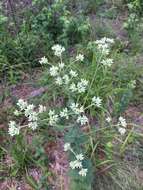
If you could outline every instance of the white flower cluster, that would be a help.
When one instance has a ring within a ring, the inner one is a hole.
[[[78,93],[84,93],[86,90],[88,85],[88,81],[84,79],[81,79],[81,81],[77,83],[77,89]]]
[[[127,125],[125,118],[124,118],[120,116],[119,118],[118,125],[119,126],[118,130],[121,135],[124,135],[126,133],[126,129]]]
[[[77,115],[84,112],[84,109],[82,105],[80,108],[78,103],[74,103],[74,102],[70,104],[70,109],[75,113],[73,114],[77,114]]]
[[[107,123],[110,123],[112,121],[111,117],[107,117],[106,120]]]
[[[58,114],[56,114],[54,110],[50,110],[49,113],[49,123],[50,125],[54,125],[58,122],[59,118]]]
[[[65,48],[58,44],[57,44],[53,46],[52,49],[54,51],[54,55],[60,57],[61,57],[62,54],[65,50]]]
[[[70,72],[69,72],[72,78],[73,77],[77,77],[78,75],[76,71],[70,70]]]
[[[51,67],[49,73],[50,71],[50,75],[54,77],[58,75],[59,68],[57,66],[53,66]]]
[[[105,55],[108,55],[110,51],[110,47],[114,42],[114,40],[109,38],[104,37],[104,38],[99,39],[101,40],[96,40],[95,43],[97,44],[97,48]]]
[[[84,115],[84,107],[83,106],[79,106],[79,104],[77,103],[71,103],[70,108],[72,112],[76,115],[78,115],[77,122],[78,124],[79,122],[81,126],[82,126],[88,123],[89,122],[87,117],[88,116]]]
[[[66,70],[66,74],[64,71],[65,71],[64,66],[65,68],[65,64],[62,61],[62,59],[60,60],[61,62],[57,64],[59,65],[54,65],[50,67],[49,72],[50,76],[54,77],[55,84],[59,86],[66,85],[67,85],[68,89],[73,93],[83,93],[87,90],[88,82],[87,80],[83,79],[78,80],[77,77],[78,77],[78,73],[75,71],[71,69],[72,70]],[[63,52],[65,51],[65,48],[60,45],[54,45],[52,48],[53,51],[56,56],[61,57]],[[84,56],[82,54],[78,54],[76,57],[75,61],[82,61],[84,60]],[[47,62],[46,58],[44,57],[40,60],[43,62]],[[72,81],[74,80],[78,81],[76,82]]]
[[[78,116],[77,121],[77,123],[80,123],[80,125],[84,125],[88,123],[88,119],[87,116],[83,115],[79,115],[81,116]]]
[[[71,169],[77,169],[78,170],[78,174],[82,176],[83,177],[85,177],[87,175],[87,171],[89,171],[85,168],[83,168],[83,163],[82,163],[84,159],[84,158],[83,154],[79,153],[81,154],[76,154],[71,147],[70,143],[65,143],[64,147],[64,151],[71,151],[74,155],[76,159],[76,160],[70,162],[70,164],[69,164]]]
[[[60,86],[63,85],[68,85],[69,83],[69,88],[69,89],[71,92],[84,93],[86,90],[88,85],[88,81],[84,79],[82,79],[78,82],[77,83],[77,84],[73,82],[70,85],[69,82],[70,84],[70,82],[72,79],[77,77],[78,75],[78,73],[76,71],[72,70],[69,71],[69,75],[67,74],[63,74],[65,75],[61,76],[60,69],[58,66],[52,66],[50,69],[50,75],[53,77],[55,77],[55,83]]]
[[[102,66],[103,65],[106,67],[111,67],[113,63],[113,59],[107,58],[108,59],[102,60],[101,64],[102,62]]]
[[[14,113],[15,116],[20,116],[18,115],[24,114],[24,115],[27,119],[29,123],[28,122],[28,127],[32,129],[33,130],[37,129],[38,125],[37,120],[38,122],[38,114],[41,113],[45,112],[46,111],[46,107],[42,105],[39,105],[39,109],[37,113],[35,110],[35,106],[32,104],[28,104],[27,101],[22,100],[24,99],[19,99],[17,103],[17,105],[19,108],[19,110],[15,110]],[[15,121],[10,121],[9,126],[9,134],[12,136],[18,135],[20,132],[21,127],[22,129],[22,125],[20,128],[20,126],[18,127]]]
[[[88,81],[84,79],[81,79],[76,85],[73,81],[70,85],[69,88],[71,91],[72,92],[76,92],[80,94],[80,93],[84,93],[86,90],[88,85]]]
[[[67,108],[63,108],[58,114],[54,111],[56,110],[50,110],[49,113],[49,124],[52,126],[58,124],[56,123],[63,119],[67,119],[66,120],[70,119],[70,115],[72,117],[74,115],[78,116],[77,117],[76,122],[80,124],[82,126],[88,123],[89,122],[88,119],[84,113],[84,107],[79,105],[78,103],[74,103],[74,102],[70,104],[69,109]]]
[[[84,59],[84,55],[82,54],[78,54],[76,57],[76,61],[81,61],[81,63]]]
[[[41,65],[49,63],[48,62],[48,60],[45,56],[43,57],[39,60],[39,62]]]
[[[99,97],[94,96],[92,99],[92,105],[93,103],[96,107],[100,108],[98,107],[101,107],[102,103],[102,99]]]
[[[69,115],[68,110],[69,109],[65,108],[60,112],[60,117],[62,118],[69,119]]]
[[[15,121],[10,121],[9,126],[8,132],[11,137],[12,135],[12,137],[16,135],[19,135],[20,129],[17,125]]]

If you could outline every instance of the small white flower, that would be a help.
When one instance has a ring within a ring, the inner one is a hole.
[[[49,113],[49,124],[51,125],[55,125],[59,119],[57,114],[55,114],[55,111],[50,110]]]
[[[53,66],[51,67],[49,73],[50,71],[50,75],[54,77],[58,75],[58,70],[60,69],[56,66]]]
[[[54,110],[50,110],[49,112],[49,116],[51,116],[55,115],[55,111]]]
[[[106,120],[109,124],[112,120],[111,117],[107,117]]]
[[[38,119],[38,113],[33,111],[34,112],[31,112],[28,116],[28,121],[32,122],[33,121],[37,121]]]
[[[57,77],[55,80],[55,83],[60,86],[61,85],[63,84],[62,78],[61,77]]]
[[[104,38],[99,39],[101,40],[96,40],[95,42],[97,45],[97,47],[103,54],[108,55],[109,54],[109,50],[110,46],[114,43],[114,40],[109,38],[104,37]]]
[[[76,60],[79,61],[83,61],[84,59],[84,55],[83,54],[79,54],[76,56]]]
[[[64,146],[64,151],[66,151],[71,150],[71,146],[70,143],[65,143]]]
[[[14,113],[15,116],[19,116],[21,113],[17,110],[15,110]]]
[[[82,168],[82,162],[81,162],[78,160],[76,160],[75,163],[75,168]]]
[[[17,105],[20,109],[21,111],[25,109],[27,106],[28,105],[27,102],[22,99],[19,99],[17,103]]]
[[[77,123],[81,123],[79,124],[84,125],[88,123],[88,119],[84,114],[83,116],[79,116],[77,119]]]
[[[65,109],[62,109],[64,110],[60,112],[60,117],[63,118],[69,119],[68,110],[66,107]]]
[[[87,88],[88,82],[87,80],[81,79],[81,81],[77,83],[77,89],[79,93],[84,93],[85,92]]]
[[[82,105],[80,108],[78,103],[71,103],[70,107],[72,111],[76,114],[79,114],[84,112],[84,107]]]
[[[66,74],[63,76],[64,83],[67,84],[70,82],[69,76]]]
[[[25,116],[28,117],[33,111],[35,107],[33,104],[31,104],[27,106],[25,110]]]
[[[72,169],[78,168],[82,168],[82,163],[78,160],[74,160],[76,161],[71,161],[70,164],[69,164]]]
[[[70,70],[70,72],[69,72],[72,78],[73,77],[77,77],[78,75],[76,71]]]
[[[42,64],[47,64],[48,62],[48,60],[45,56],[41,58],[39,62],[42,66]]]
[[[55,44],[52,48],[52,50],[53,50],[55,55],[59,57],[60,57],[65,50],[65,48],[58,44],[56,46]]]
[[[72,168],[70,169],[75,169],[75,161],[71,161],[69,164],[69,166]]]
[[[84,113],[84,107],[82,106],[78,108],[77,111],[78,114],[83,113]]]
[[[97,107],[101,107],[102,103],[102,99],[99,97],[94,96],[92,99],[92,103],[96,105]]]
[[[117,123],[123,127],[126,127],[127,125],[125,118],[124,118],[120,116],[119,119],[119,123]]]
[[[126,129],[121,127],[119,128],[118,129],[119,133],[122,135],[124,135],[126,133]]]
[[[87,171],[89,170],[83,168],[79,171],[79,175],[82,175],[80,176],[85,177],[87,175]]]
[[[104,66],[111,67],[113,63],[113,59],[109,59],[109,58],[105,60],[101,60],[103,61],[101,62]]]
[[[76,159],[82,161],[84,158],[83,154],[78,154],[77,156],[76,154]]]
[[[28,127],[32,129],[33,130],[37,129],[38,125],[37,122],[30,122],[28,125]]]
[[[70,107],[73,112],[76,112],[79,105],[78,103],[73,103],[75,102],[71,103]]]
[[[40,105],[39,106],[39,113],[47,112],[46,111],[46,106]]]
[[[59,68],[62,69],[63,69],[65,65],[62,61],[60,64],[59,62]]]
[[[13,136],[18,135],[19,135],[20,130],[17,126],[15,121],[10,121],[8,131],[9,135],[13,137]]]
[[[69,88],[71,91],[72,92],[76,92],[77,91],[77,87],[76,87],[75,83],[71,83],[71,86],[70,84]]]

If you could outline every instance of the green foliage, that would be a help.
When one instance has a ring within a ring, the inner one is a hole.
[[[31,155],[30,150],[26,145],[24,141],[24,139],[21,134],[21,136],[16,137],[16,141],[13,145],[12,143],[11,151],[11,155],[14,161],[14,164],[11,169],[11,176],[14,176],[14,178],[17,174],[18,173],[22,175],[22,174],[29,165],[32,160],[31,159]]]
[[[15,83],[19,79],[21,72],[21,70],[37,66],[38,59],[43,55],[47,54],[51,46],[56,43],[61,43],[67,46],[87,41],[89,35],[90,27],[89,22],[86,16],[80,14],[75,16],[68,10],[68,6],[66,2],[62,1],[54,1],[50,3],[41,0],[39,1],[33,1],[33,6],[29,8],[22,13],[23,17],[19,23],[18,27],[13,23],[11,23],[5,15],[0,15],[1,20],[0,25],[0,32],[1,30],[0,39],[0,73],[1,77],[6,77],[11,83]],[[15,12],[12,18],[15,23],[16,12]],[[9,32],[9,28],[15,31],[14,34]],[[15,74],[15,70],[18,72]]]

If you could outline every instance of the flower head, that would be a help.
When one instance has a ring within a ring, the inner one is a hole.
[[[84,93],[86,90],[88,85],[88,81],[84,79],[81,79],[81,81],[77,83],[77,89],[79,93]]]
[[[60,86],[61,85],[63,84],[63,81],[61,77],[57,77],[55,80],[55,83]]]
[[[88,118],[84,115],[82,116],[78,116],[77,121],[77,123],[81,123],[79,124],[84,125],[88,123]]]
[[[45,56],[43,57],[39,60],[40,65],[41,64],[42,65],[43,64],[47,64],[48,62],[48,60]]]
[[[78,114],[76,115],[83,113],[84,111],[84,107],[82,106],[80,107],[78,103],[73,103],[75,102],[71,103],[70,107],[71,109],[74,113],[74,114]]]
[[[77,77],[78,75],[76,71],[70,70],[70,72],[69,72],[72,78],[73,77]]]
[[[61,57],[62,54],[65,50],[65,48],[58,44],[56,46],[55,44],[52,48],[52,50],[53,50],[55,55],[59,57]]]
[[[32,112],[28,115],[28,121],[31,121],[29,122],[33,121],[37,121],[38,119],[38,113],[34,111]]]
[[[111,117],[107,117],[106,120],[109,124],[112,120]]]
[[[29,106],[28,104],[25,110],[25,115],[26,117],[30,115],[33,111],[35,107],[33,104],[29,104]]]
[[[65,108],[60,112],[60,117],[63,118],[69,119],[68,110],[69,109]]]
[[[59,62],[59,68],[62,69],[63,69],[65,65],[62,61],[60,64]]]
[[[51,67],[49,73],[50,71],[50,75],[54,77],[58,75],[58,70],[60,69],[56,66],[53,66]]]
[[[71,83],[71,86],[70,84],[69,88],[71,91],[72,92],[76,92],[77,91],[77,87],[76,87],[75,83]]]
[[[113,59],[109,59],[109,58],[105,60],[101,60],[103,61],[101,62],[104,66],[111,67],[113,63]]]
[[[64,151],[72,150],[71,149],[70,143],[65,143],[64,146]]]
[[[119,120],[118,124],[122,126],[122,127],[126,127],[127,125],[125,118],[124,118],[120,116],[119,119]]]
[[[72,169],[78,168],[82,168],[82,163],[78,160],[74,160],[76,161],[71,161],[70,164],[69,164]]]
[[[9,126],[8,132],[10,135],[10,136],[14,137],[12,136],[19,135],[20,130],[17,126],[15,122],[16,121],[10,121]]]
[[[126,129],[121,127],[119,128],[118,129],[119,133],[122,135],[124,135],[126,133]]]
[[[15,116],[19,116],[21,113],[17,110],[15,110],[14,113]]]
[[[59,118],[57,114],[55,114],[55,111],[50,110],[49,113],[49,124],[51,125],[55,125],[57,122]]]
[[[85,177],[87,175],[87,171],[89,170],[83,168],[79,171],[79,175],[82,175],[80,176]]]
[[[82,161],[84,158],[83,154],[78,154],[77,156],[76,154],[76,159]]]
[[[28,125],[28,127],[32,129],[33,130],[37,129],[38,125],[37,122],[30,122]]]
[[[92,103],[96,105],[96,107],[101,107],[102,101],[103,100],[99,97],[94,96],[92,99]]]
[[[114,40],[109,38],[104,37],[104,38],[99,39],[101,40],[96,40],[95,42],[97,45],[98,50],[102,52],[104,55],[108,55],[109,53],[110,47],[114,42]]]
[[[76,60],[79,61],[83,61],[84,59],[84,55],[83,54],[79,54],[76,56]]]
[[[22,99],[19,99],[17,103],[17,105],[20,109],[22,111],[26,108],[28,104],[27,103],[27,102]]]
[[[68,75],[66,73],[63,77],[64,83],[67,84],[70,82],[70,79]]]
[[[40,105],[39,106],[39,113],[42,113],[46,111],[46,106]]]

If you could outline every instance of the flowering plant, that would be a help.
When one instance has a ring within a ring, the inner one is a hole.
[[[55,130],[63,131],[65,140],[64,151],[69,153],[70,160],[69,167],[72,170],[76,171],[78,175],[77,178],[80,179],[79,176],[90,178],[90,174],[95,171],[89,171],[89,165],[92,164],[97,168],[109,162],[114,163],[114,153],[113,149],[114,141],[117,141],[118,149],[123,153],[125,149],[124,138],[125,142],[132,135],[133,129],[133,125],[131,125],[131,131],[129,128],[125,118],[121,116],[117,118],[113,118],[113,110],[110,108],[108,103],[111,98],[109,93],[105,94],[101,93],[104,83],[107,84],[106,77],[113,72],[112,71],[113,60],[109,58],[110,54],[110,49],[115,40],[107,38],[103,38],[94,42],[97,51],[96,58],[93,55],[93,63],[94,73],[91,78],[89,77],[85,78],[80,76],[84,74],[73,67],[78,64],[82,64],[86,57],[80,53],[75,56],[75,58],[70,58],[68,64],[64,62],[63,55],[66,51],[65,48],[58,44],[53,46],[52,49],[53,53],[57,60],[56,64],[52,64],[46,57],[41,58],[39,61],[42,66],[48,70],[48,74],[53,82],[52,89],[54,91],[59,91],[57,98],[60,94],[64,99],[63,103],[59,106],[48,108],[42,105],[36,106],[32,104],[28,104],[28,102],[21,99],[17,102],[18,110],[15,110],[14,114],[18,117],[24,116],[26,120],[24,125],[18,124],[14,121],[10,121],[9,126],[9,134],[13,137],[18,135],[26,128],[32,130],[40,129],[45,124],[48,128],[51,127]],[[100,152],[101,147],[105,147],[105,151],[101,160],[100,156]],[[95,94],[94,87],[95,83],[97,92]],[[46,115],[42,115],[45,111]],[[104,136],[104,142],[102,139]],[[89,160],[90,164],[87,164]]]

